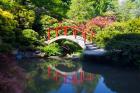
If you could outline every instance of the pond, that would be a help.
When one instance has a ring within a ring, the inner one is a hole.
[[[73,61],[69,59],[39,59],[35,58],[37,59],[31,59],[21,60],[17,63],[19,63],[21,67],[25,69],[27,79],[26,86],[26,93],[140,93],[140,75],[139,71],[135,70],[130,70],[121,68],[117,68],[109,66],[101,65],[103,63],[97,64],[93,64],[93,62],[85,62]]]

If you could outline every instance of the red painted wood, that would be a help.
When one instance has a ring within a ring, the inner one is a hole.
[[[48,77],[50,77],[50,75],[51,69],[49,65],[48,70]]]
[[[75,85],[77,82],[77,77],[76,72],[72,77],[72,81]]]
[[[66,25],[64,28],[64,35],[67,36],[67,32],[68,28]]]
[[[73,28],[73,34],[76,39],[77,31],[77,30]]]
[[[50,40],[51,36],[50,37],[50,32],[51,30],[55,30],[56,37],[60,36],[59,35],[59,30],[65,31],[63,32],[66,37],[67,35],[68,30],[70,27],[71,31],[72,29],[73,35],[76,39],[77,33],[77,32],[81,32],[82,34],[83,39],[84,37],[84,42],[86,42],[86,38],[88,38],[85,36],[89,35],[90,36],[90,40],[92,43],[92,40],[95,35],[95,33],[90,31],[91,32],[86,33],[84,30],[86,29],[80,26],[58,26],[60,27],[53,28],[49,28],[47,33],[48,37],[48,40]]]
[[[59,72],[55,71],[55,75],[54,80],[57,81],[58,81],[58,73]]]
[[[84,44],[86,41],[86,32],[82,32],[82,35],[84,39]]]
[[[75,35],[75,29],[72,29],[73,35],[74,37]]]
[[[50,40],[50,27],[48,30],[48,40]]]
[[[80,81],[83,82],[84,78],[84,72],[80,72]]]
[[[57,28],[55,29],[56,37],[58,37],[58,32],[59,28]]]

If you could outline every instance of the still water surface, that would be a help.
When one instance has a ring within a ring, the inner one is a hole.
[[[93,62],[82,62],[74,61],[63,59],[59,60],[53,59],[27,59],[25,60],[20,60],[19,62],[20,66],[24,68],[27,75],[26,89],[26,93],[140,93],[140,72],[136,70],[127,70],[122,68],[120,69],[102,65],[98,64],[93,64]]]

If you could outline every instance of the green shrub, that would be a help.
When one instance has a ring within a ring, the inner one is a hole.
[[[29,10],[21,8],[22,9],[18,9],[20,10],[16,13],[16,18],[18,22],[19,28],[26,29],[32,29],[33,24],[35,20],[35,12],[33,10]]]
[[[39,23],[41,26],[41,31],[39,33],[40,35],[45,36],[47,35],[47,29],[50,28],[51,28],[59,26],[58,20],[48,15],[41,15],[41,17]],[[55,35],[55,31],[51,31],[52,33],[51,34],[52,36],[51,37]]]
[[[68,41],[64,41],[62,44],[62,45],[67,46],[68,46],[69,50],[69,54],[70,54],[82,49],[79,45],[74,42]]]
[[[7,11],[4,11],[4,10],[0,8],[0,36],[3,41],[4,42],[9,43],[9,44],[14,42],[15,38],[15,34],[13,30],[16,28],[16,24],[17,24],[16,20],[14,19],[14,15],[11,13]]]
[[[73,20],[67,19],[63,19],[62,23],[60,24],[63,26],[76,26],[78,24]]]
[[[118,55],[114,54],[116,53],[115,51],[112,55],[112,53],[109,55],[116,60],[113,61],[120,62],[120,64],[124,65],[128,64],[126,65],[130,64],[131,65],[136,65],[140,66],[140,33],[129,33],[127,34],[119,34],[115,36],[109,40],[108,41],[105,47],[108,51],[109,49],[109,52],[111,52],[115,50],[116,51],[117,49],[117,51],[119,50],[120,51]]]
[[[94,39],[96,43],[99,47],[105,48],[107,44],[108,41],[116,35],[121,34],[119,31],[111,31],[108,29],[106,29],[106,30],[98,32],[96,35],[95,39]]]
[[[136,65],[140,66],[140,21],[139,19],[135,19],[125,22],[115,23],[99,32],[97,34],[95,38],[95,40],[98,46],[101,47],[105,48],[109,52],[109,56],[113,59],[113,62],[123,65],[130,64]]]
[[[58,25],[58,20],[50,16],[46,15],[42,15],[41,18],[40,23],[42,26],[42,30],[46,30],[48,28],[53,27],[57,27]]]
[[[32,48],[36,48],[36,46],[38,46],[40,42],[38,38],[38,33],[31,29],[26,29],[22,31],[21,34],[20,33],[18,37],[17,35],[18,40],[17,41],[19,44],[18,43],[19,47],[20,48],[22,48],[20,49],[25,48],[22,50],[25,50],[29,48],[29,47]]]
[[[52,55],[56,55],[60,53],[60,49],[58,44],[57,43],[53,43],[49,45],[43,47],[43,46],[38,47],[38,49],[42,50],[41,51],[46,53],[46,55],[51,56]]]
[[[38,34],[38,33],[31,29],[26,29],[22,31],[22,33],[23,37],[31,41],[37,41],[38,39],[37,40]]]
[[[140,18],[136,18],[138,19],[135,19],[127,21],[128,26],[127,27],[127,32],[132,32],[133,33],[137,32],[140,33]]]

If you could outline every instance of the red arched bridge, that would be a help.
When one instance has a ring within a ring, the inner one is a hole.
[[[86,31],[85,28],[78,26],[59,26],[61,27],[49,28],[47,30],[47,41],[44,42],[47,44],[49,44],[58,40],[62,39],[66,39],[74,42],[78,44],[84,49],[86,47],[85,43],[86,44],[92,43],[92,40],[95,34],[94,32],[90,31]],[[55,33],[55,37],[54,38],[51,34],[51,32],[54,32]]]

